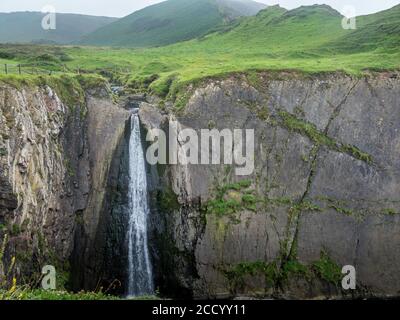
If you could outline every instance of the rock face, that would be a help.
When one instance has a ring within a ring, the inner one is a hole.
[[[37,257],[37,261],[54,254],[62,260],[68,256],[72,249],[71,235],[74,227],[74,210],[64,210],[73,206],[73,199],[68,197],[69,189],[65,178],[68,174],[67,169],[67,159],[63,151],[63,132],[68,115],[67,109],[61,102],[57,96],[49,87],[39,90],[20,90],[7,86],[1,85],[0,90],[0,120],[1,124],[0,157],[0,178],[1,182],[0,223],[2,227],[2,234],[7,230],[10,235],[9,244],[7,248],[8,257],[15,257],[22,274],[31,272],[33,268],[31,261]]]
[[[118,190],[128,186],[125,180],[129,178],[125,171],[127,163],[127,148],[126,139],[129,135],[127,124],[131,113],[112,104],[109,99],[94,98],[88,101],[87,132],[87,138],[88,144],[85,149],[88,153],[88,161],[83,163],[86,172],[90,172],[90,188],[86,207],[79,213],[81,218],[75,233],[75,246],[72,258],[72,270],[73,288],[77,290],[82,289],[93,290],[101,284],[110,285],[113,280],[123,281],[125,277],[124,270],[124,260],[122,254],[125,254],[125,242],[124,244],[126,210],[113,208],[118,204],[124,206],[124,201],[114,199],[126,196],[125,190]],[[122,184],[118,179],[123,179]]]
[[[113,104],[107,92],[101,87],[94,91],[87,91],[82,99],[72,99],[68,104],[61,100],[55,91],[49,87],[39,87],[23,86],[18,88],[2,83],[0,91],[0,235],[3,241],[3,234],[9,234],[3,263],[8,267],[14,256],[16,263],[14,274],[19,282],[38,273],[45,264],[55,265],[62,285],[77,267],[74,263],[79,262],[79,271],[71,278],[81,286],[90,264],[89,258],[94,255],[93,251],[98,248],[94,244],[99,229],[103,204],[114,155],[124,135],[125,122],[129,117],[129,113]]]
[[[398,296],[400,292],[399,258],[400,238],[400,161],[398,156],[400,149],[400,82],[398,74],[379,74],[356,78],[340,74],[309,76],[261,73],[250,75],[238,75],[222,80],[207,80],[196,89],[191,88],[190,98],[184,109],[177,111],[170,107],[168,112],[160,113],[156,105],[143,104],[139,114],[146,129],[161,128],[167,130],[169,119],[177,120],[181,128],[193,128],[200,134],[200,129],[255,129],[255,171],[248,177],[235,176],[235,165],[181,165],[157,166],[158,186],[152,193],[158,204],[155,210],[159,222],[152,232],[155,245],[153,252],[158,283],[162,291],[172,294],[184,293],[203,298],[235,296],[276,296],[306,298],[322,296],[373,295]],[[346,265],[355,266],[358,290],[345,293],[341,288],[341,268]]]
[[[143,146],[147,149],[146,133],[154,134],[151,129],[162,129],[168,134],[170,120],[175,122],[179,130],[192,128],[200,135],[201,129],[254,129],[254,172],[246,176],[237,176],[237,165],[215,165],[173,164],[148,166],[151,215],[149,239],[156,285],[165,296],[211,298],[244,296],[298,298],[381,295],[398,297],[400,293],[400,197],[400,74],[382,73],[356,78],[341,74],[328,74],[309,76],[285,73],[255,73],[245,75],[234,75],[222,80],[206,80],[196,88],[188,87],[187,102],[174,105],[142,102],[146,97],[128,99],[126,104],[141,106],[139,114],[143,125]],[[0,258],[4,233],[9,235],[4,256],[0,264],[0,277],[16,259],[14,274],[20,279],[39,273],[42,265],[55,264],[61,280],[69,279],[73,289],[119,288],[114,292],[123,293],[126,270],[126,245],[128,170],[129,111],[114,105],[105,89],[88,90],[78,99],[61,99],[51,87],[34,87],[0,84]],[[358,289],[350,292],[341,289],[341,268],[346,265],[355,266]],[[178,139],[178,151],[184,150],[185,139]]]

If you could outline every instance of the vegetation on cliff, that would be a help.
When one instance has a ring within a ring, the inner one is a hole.
[[[98,90],[102,88],[107,88],[108,84],[106,79],[100,75],[94,74],[81,75],[71,74],[59,74],[55,75],[0,75],[0,83],[6,84],[18,89],[22,89],[24,87],[34,88],[47,86],[55,90],[62,102],[71,107],[77,104],[84,104],[85,91],[93,89],[94,90]]]
[[[264,296],[270,294],[278,295],[284,293],[284,287],[292,280],[297,279],[302,279],[311,286],[313,281],[323,281],[328,285],[332,285],[340,293],[340,284],[342,277],[341,269],[329,256],[326,252],[321,252],[320,259],[308,265],[302,264],[294,257],[292,259],[280,261],[274,261],[269,263],[261,261],[245,262],[229,266],[224,266],[221,271],[229,283],[231,292],[234,295],[240,294],[249,284],[245,283],[248,277],[263,277],[264,292],[258,292],[259,296]]]

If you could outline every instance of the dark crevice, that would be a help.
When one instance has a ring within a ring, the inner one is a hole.
[[[358,79],[351,87],[347,93],[344,97],[342,101],[334,108],[334,110],[329,119],[325,129],[324,132],[327,136],[332,123],[339,115],[343,106],[346,102],[348,98],[358,84],[359,84],[360,80]]]

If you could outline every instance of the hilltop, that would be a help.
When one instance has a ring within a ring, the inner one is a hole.
[[[233,20],[239,17],[253,15],[266,7],[265,5],[249,0],[169,0],[158,4],[147,7],[104,27],[99,29],[84,37],[84,39],[79,43],[87,45],[114,46],[139,47],[150,47],[161,46],[188,40],[205,35],[216,28],[229,23]]]
[[[378,50],[398,52],[400,47],[400,4],[390,9],[369,15],[357,17],[357,29],[349,33],[344,35],[332,43],[331,47],[340,52],[354,52]]]

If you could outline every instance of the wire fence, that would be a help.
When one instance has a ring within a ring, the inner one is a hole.
[[[51,69],[39,64],[3,64],[1,68],[0,69],[0,73],[8,75],[9,74],[16,74],[23,75],[21,74],[40,75],[47,75],[55,73],[66,72],[68,72],[64,69],[58,70]]]
[[[42,64],[6,64],[0,65],[0,74],[13,75],[20,75],[24,74],[33,75],[50,75],[64,73],[74,73],[78,74],[95,73],[111,73],[123,75],[129,75],[133,71],[128,68],[113,67],[105,68],[101,68],[93,70],[86,70],[79,68],[68,68],[64,65],[45,64],[41,63]]]

